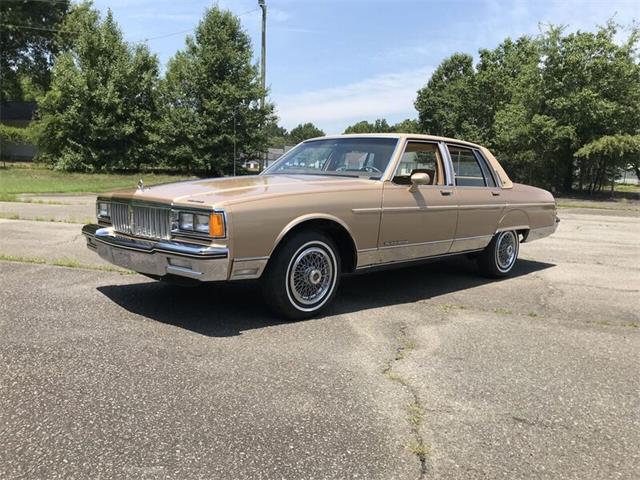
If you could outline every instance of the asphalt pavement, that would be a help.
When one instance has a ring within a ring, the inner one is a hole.
[[[339,296],[323,318],[291,323],[282,322],[266,311],[254,283],[181,288],[151,281],[139,275],[0,260],[0,479],[105,478],[180,479],[417,479],[536,478],[565,479],[640,478],[640,328],[640,217],[592,209],[562,209],[560,229],[553,237],[521,246],[521,258],[512,278],[494,282],[477,276],[475,265],[466,258],[345,278]],[[78,224],[6,220],[0,222],[0,256],[52,260],[69,257],[93,269],[103,264],[92,252],[83,252]]]

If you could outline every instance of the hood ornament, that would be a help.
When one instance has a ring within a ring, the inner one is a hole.
[[[137,185],[137,190],[140,191],[144,191],[145,188],[144,183],[142,179],[140,179]]]

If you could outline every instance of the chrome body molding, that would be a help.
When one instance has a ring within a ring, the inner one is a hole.
[[[356,271],[376,270],[379,267],[385,267],[397,265],[399,266],[411,264],[416,262],[425,261],[435,260],[448,257],[457,256],[463,253],[472,253],[482,251],[482,249],[475,249],[462,252],[447,253],[407,259],[395,261],[383,262],[368,264],[356,267]]]
[[[357,252],[358,258],[356,269],[374,267],[378,265],[386,265],[394,263],[401,263],[462,253],[470,251],[475,251],[484,249],[488,245],[493,235],[475,237],[458,239],[451,239],[419,243],[409,244],[391,245],[378,248],[360,250]]]
[[[469,205],[465,205],[455,206],[460,210],[478,210],[487,209],[491,210],[496,209],[502,209],[504,208],[504,204],[497,203],[495,204],[487,204]]]
[[[252,257],[233,259],[232,268],[230,276],[230,280],[255,279],[261,276],[270,258],[266,256],[264,257]]]
[[[405,213],[419,211],[423,211],[427,212],[447,210],[494,209],[500,209],[504,208],[504,204],[490,204],[468,205],[461,205],[453,204],[455,205],[419,206],[395,207],[388,207],[384,208],[380,207],[372,208],[355,208],[350,211],[355,214],[370,214],[383,212],[384,213]]]
[[[555,203],[549,202],[540,202],[536,203],[507,203],[506,206],[508,208],[529,207],[535,207],[552,208],[556,208]]]
[[[375,207],[373,208],[355,208],[351,209],[352,213],[357,214],[371,214],[380,213],[383,209],[379,207]]]
[[[506,231],[527,231],[531,228],[527,225],[515,225],[517,226],[502,227],[497,229],[495,233],[500,233]]]
[[[379,249],[377,263],[384,264],[407,261],[423,258],[432,257],[447,253],[451,247],[452,239],[446,240],[432,241],[420,243],[386,246]]]
[[[458,209],[458,205],[439,205],[435,206],[418,206],[396,207],[387,207],[382,209],[383,213],[406,213],[418,211],[422,211],[429,212],[445,210],[454,210]]]
[[[89,224],[82,227],[82,233],[86,237],[87,247],[97,252],[100,257],[115,265],[144,274],[160,277],[168,275],[175,275],[195,279],[201,281],[222,281],[228,279],[229,269],[229,252],[226,247],[204,246],[164,240],[153,241],[136,239],[118,235],[112,227],[104,228],[99,225]]]
[[[459,238],[454,240],[448,253],[461,253],[466,251],[475,250],[480,250],[485,248],[491,241],[494,235],[482,235],[484,236],[479,236],[464,238]]]

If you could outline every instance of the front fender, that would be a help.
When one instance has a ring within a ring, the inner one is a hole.
[[[276,248],[284,237],[294,228],[303,223],[314,220],[326,220],[334,222],[344,228],[347,233],[348,233],[357,249],[357,245],[353,233],[347,224],[339,218],[333,215],[317,212],[319,213],[311,213],[299,216],[288,223],[280,232],[271,248],[270,255],[271,256]]]

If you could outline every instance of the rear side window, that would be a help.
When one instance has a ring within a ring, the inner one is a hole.
[[[480,165],[474,153],[471,149],[448,145],[448,149],[452,160],[455,176],[457,186],[470,186],[483,187],[487,186],[486,178]]]

